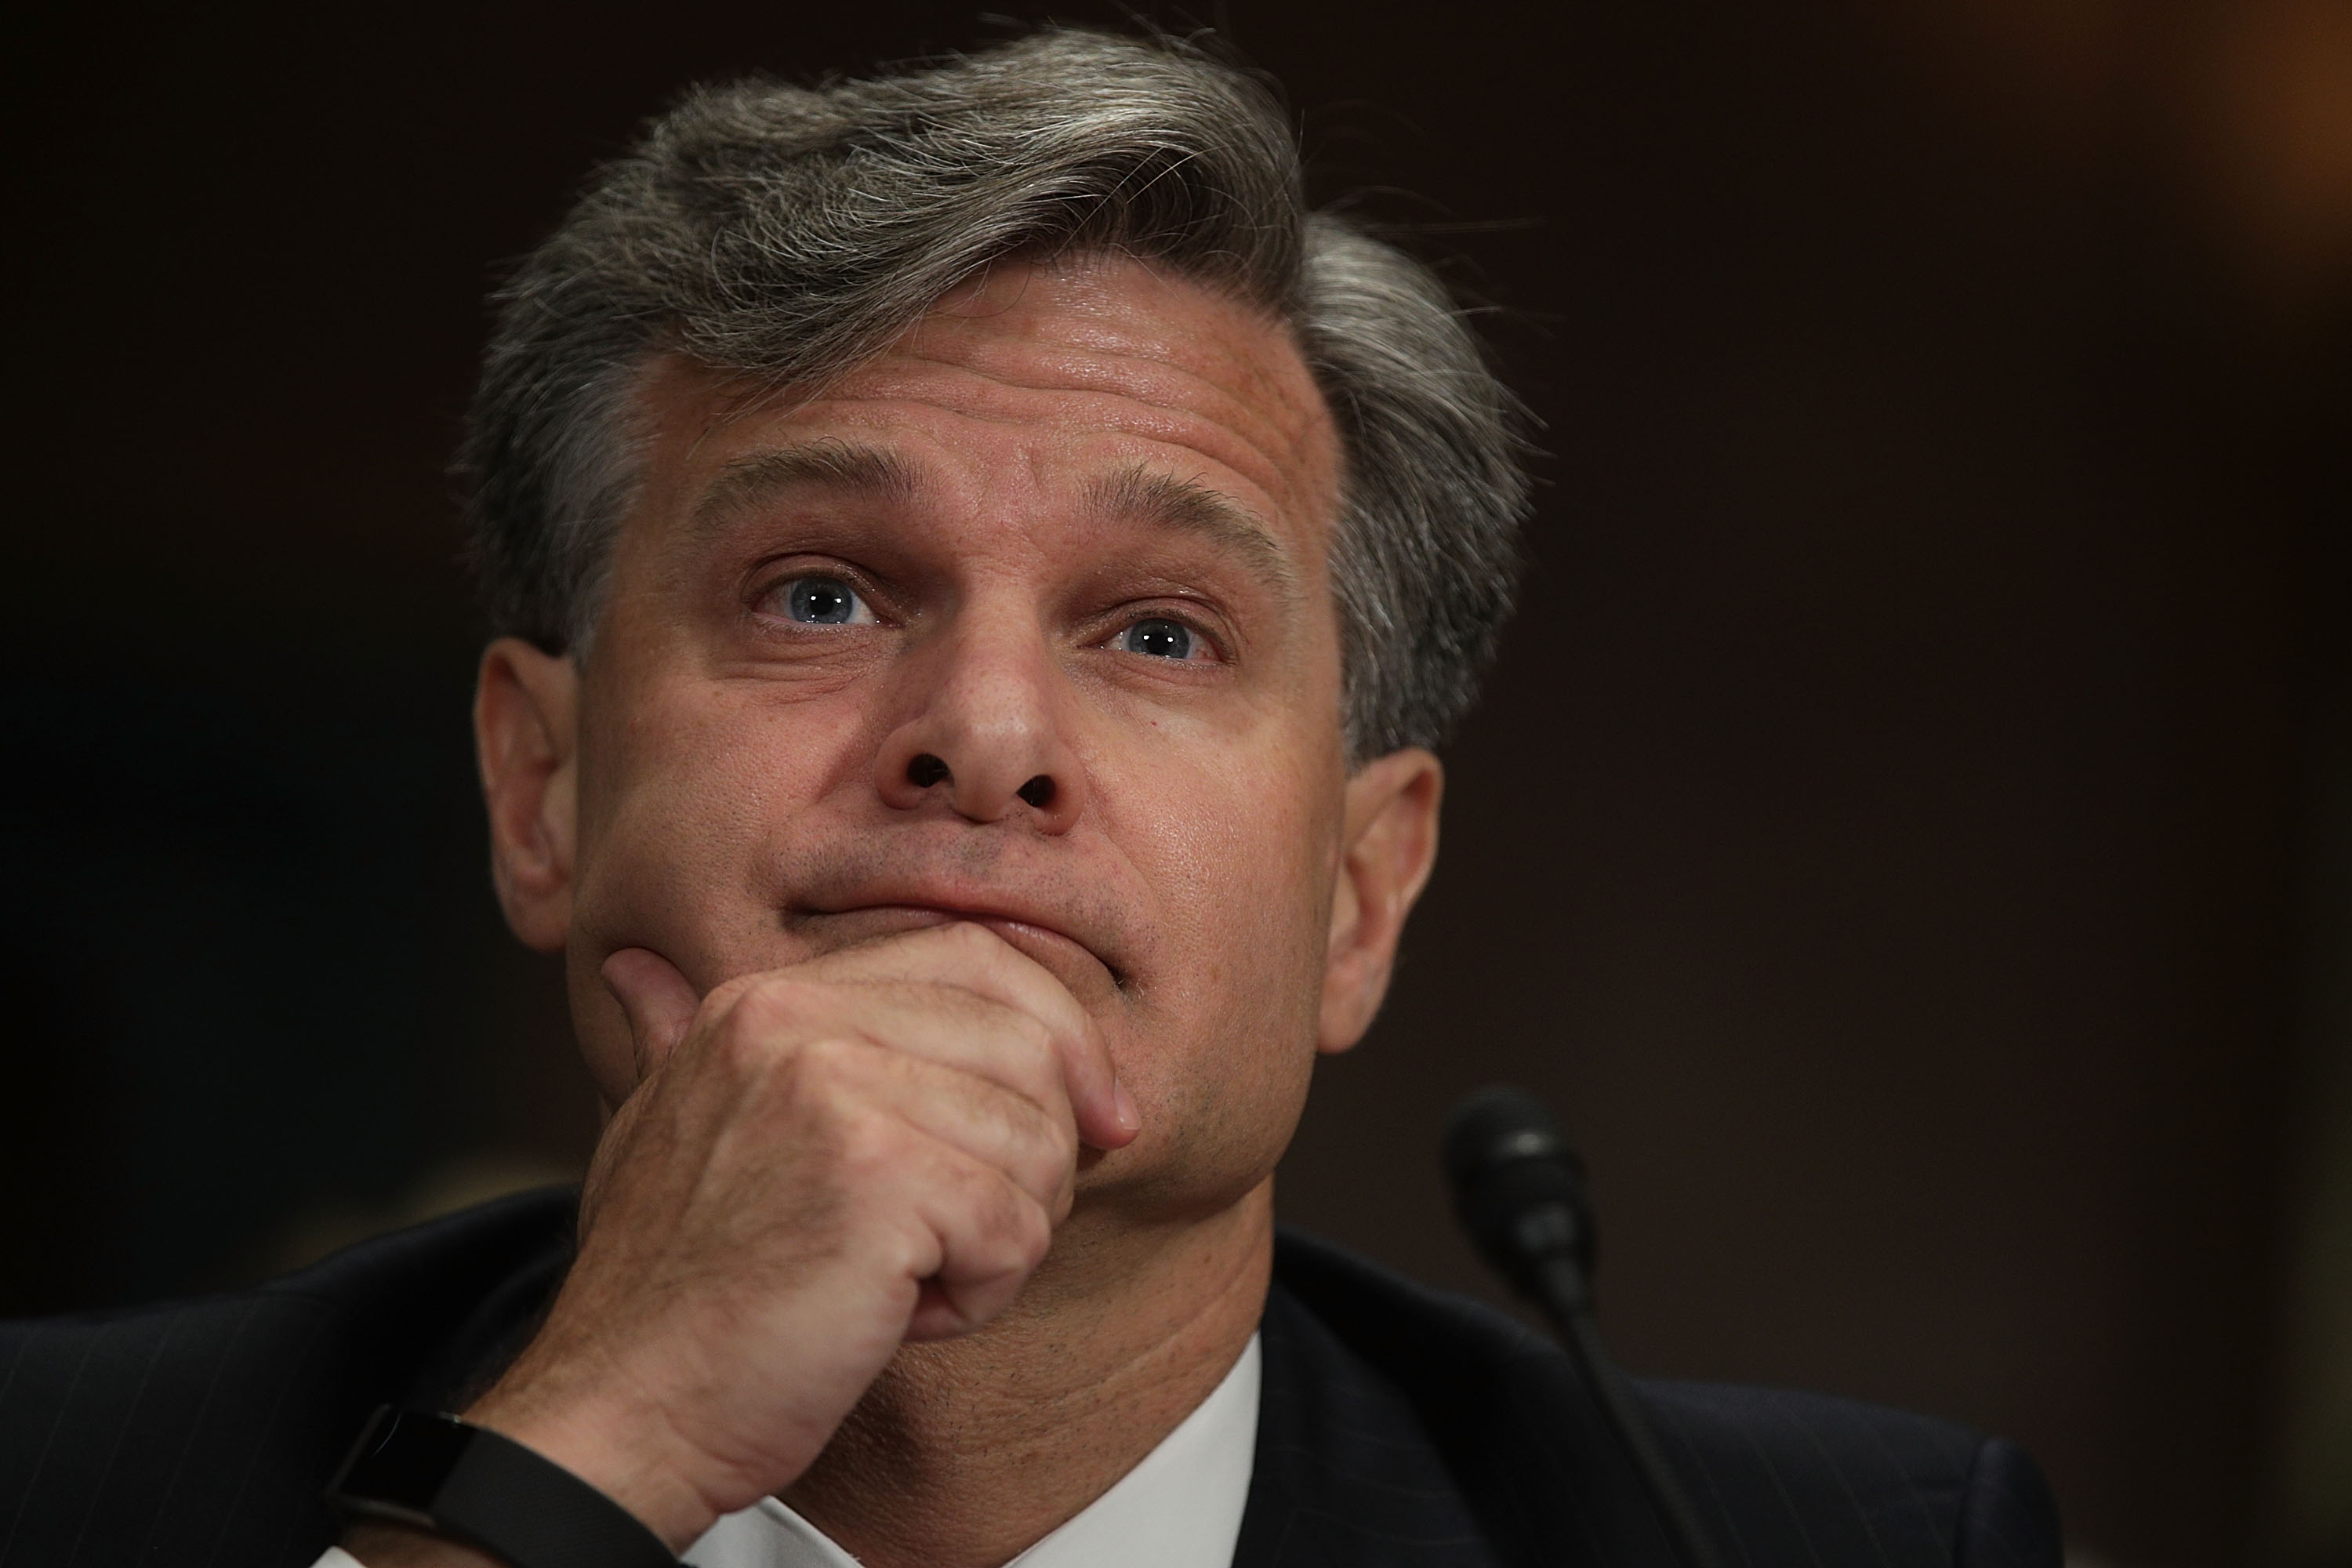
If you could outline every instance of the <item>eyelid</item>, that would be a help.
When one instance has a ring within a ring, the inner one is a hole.
[[[897,624],[901,618],[888,594],[878,588],[871,575],[838,559],[784,554],[758,563],[747,575],[746,608],[756,614],[768,613],[761,608],[793,582],[814,578],[838,581],[847,587],[875,617],[874,624]],[[780,615],[773,617],[795,626],[805,625]]]
[[[1156,662],[1183,664],[1206,663],[1231,663],[1234,660],[1234,637],[1211,616],[1184,600],[1145,604],[1123,607],[1107,633],[1099,639],[1098,646],[1112,646],[1139,624],[1151,620],[1169,620],[1184,626],[1213,654],[1213,658],[1160,659]]]

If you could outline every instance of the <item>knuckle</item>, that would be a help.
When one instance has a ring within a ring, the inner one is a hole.
[[[734,1076],[746,1079],[761,1077],[773,1066],[776,1053],[771,1035],[743,1021],[740,1013],[730,1014],[727,1021],[715,1034],[711,1047]]]
[[[1053,1227],[1047,1209],[1025,1193],[1016,1193],[1013,1198],[1010,1217],[1006,1226],[1005,1242],[1011,1258],[1019,1270],[1024,1274],[1037,1267],[1044,1259],[1051,1245]]]
[[[746,1026],[761,1029],[783,1028],[807,1016],[814,1009],[814,993],[820,988],[802,977],[788,974],[768,973],[751,978],[738,1002],[733,1016],[742,1019]]]
[[[874,1182],[884,1173],[904,1167],[903,1131],[894,1118],[866,1107],[851,1105],[840,1108],[835,1114],[832,1130],[836,1164],[849,1178],[862,1184]]]
[[[790,1097],[800,1103],[828,1106],[843,1100],[846,1089],[862,1077],[863,1053],[856,1042],[836,1036],[822,1035],[797,1043],[789,1051],[783,1071]]]
[[[1036,1158],[1024,1163],[1014,1177],[1017,1185],[1035,1202],[1051,1205],[1058,1202],[1068,1171],[1066,1162],[1053,1158]]]
[[[993,1178],[983,1184],[988,1226],[992,1232],[1006,1237],[1016,1237],[1023,1234],[1029,1217],[1039,1209],[1035,1198],[1021,1184],[1003,1173],[992,1173]]]
[[[1033,1058],[1052,1056],[1055,1048],[1055,1037],[1053,1029],[1045,1022],[1027,1013],[1016,1012],[1013,1014],[1014,1032]]]
[[[1012,1031],[1015,1045],[1011,1058],[1013,1087],[1038,1104],[1052,1107],[1061,1097],[1065,1068],[1056,1037],[1047,1025],[1024,1014],[1016,1016],[1017,1021]]]
[[[762,974],[730,984],[737,987],[714,1028],[714,1047],[740,1068],[755,1068],[769,1065],[799,1029],[805,1027],[811,1012],[808,993],[813,989],[805,981]]]
[[[1025,1101],[1019,1105],[1016,1135],[1027,1156],[1059,1170],[1076,1160],[1079,1140],[1074,1121]]]
[[[940,1245],[929,1227],[910,1213],[896,1213],[877,1217],[869,1225],[874,1251],[892,1272],[906,1278],[919,1279],[938,1269],[940,1258]]]
[[[973,1183],[966,1196],[970,1241],[965,1262],[976,1271],[1004,1272],[1025,1270],[1041,1258],[1051,1238],[1051,1223],[1045,1205],[1008,1178],[999,1175],[995,1179]]]
[[[740,1003],[746,994],[755,988],[763,976],[755,973],[736,976],[721,983],[708,993],[701,1005],[703,1012],[714,1017],[723,1017]]]

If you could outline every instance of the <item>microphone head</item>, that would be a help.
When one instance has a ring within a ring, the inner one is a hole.
[[[1594,1259],[1594,1238],[1584,1168],[1557,1120],[1541,1101],[1517,1087],[1492,1086],[1465,1096],[1450,1116],[1440,1149],[1459,1220],[1488,1264],[1525,1293],[1535,1294],[1533,1277],[1548,1259],[1566,1256],[1589,1281]]]

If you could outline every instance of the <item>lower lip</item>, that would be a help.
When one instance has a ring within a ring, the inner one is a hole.
[[[1026,955],[1051,968],[1058,967],[1052,959],[1078,959],[1106,973],[1115,991],[1126,989],[1125,974],[1098,957],[1090,948],[1058,931],[1009,917],[916,905],[873,905],[844,910],[806,911],[810,916],[822,919],[873,918],[884,929],[874,933],[877,937],[928,929],[962,921],[988,928]]]

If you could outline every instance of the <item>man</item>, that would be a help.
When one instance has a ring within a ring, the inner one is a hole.
[[[802,91],[756,82],[694,94],[598,182],[506,292],[470,437],[478,562],[499,634],[483,659],[475,714],[499,896],[523,941],[566,955],[581,1047],[612,1116],[579,1206],[542,1194],[365,1247],[247,1299],[14,1330],[0,1412],[7,1563],[620,1563],[943,1565],[1671,1563],[1657,1518],[1563,1360],[1512,1325],[1274,1230],[1271,1181],[1319,1053],[1348,1049],[1368,1027],[1435,851],[1442,770],[1429,749],[1468,702],[1507,608],[1524,490],[1505,396],[1431,279],[1399,253],[1300,205],[1296,155],[1279,111],[1252,79],[1176,44],[1055,31],[936,70]],[[1654,1388],[1648,1401],[1710,1531],[1745,1562],[2055,1562],[2046,1502],[2029,1460],[1931,1422],[1799,1397]],[[332,1487],[353,1521],[337,1547],[320,1492],[377,1404],[419,1414],[373,1425]]]

